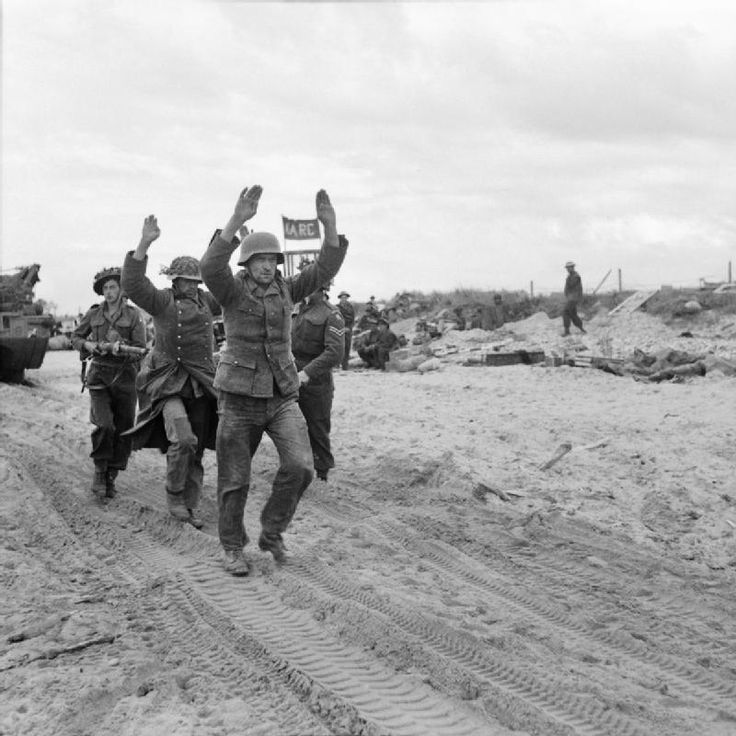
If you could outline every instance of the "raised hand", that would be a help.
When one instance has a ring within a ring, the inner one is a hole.
[[[145,218],[142,230],[142,235],[141,242],[149,245],[159,237],[161,233],[157,223],[157,219],[154,215],[150,215]]]
[[[236,203],[234,211],[234,216],[241,224],[252,218],[257,212],[258,205],[262,192],[262,188],[259,184],[251,187],[245,187],[240,194]]]
[[[325,227],[329,226],[336,227],[336,215],[328,194],[325,190],[322,189],[317,192],[316,199],[317,218]]]

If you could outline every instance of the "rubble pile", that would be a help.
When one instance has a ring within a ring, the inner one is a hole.
[[[736,374],[736,314],[721,314],[715,311],[697,313],[668,326],[659,318],[639,310],[630,313],[610,315],[606,310],[601,310],[585,324],[586,332],[563,337],[560,318],[550,319],[545,312],[538,312],[525,319],[507,323],[500,328],[489,331],[480,329],[460,330],[449,328],[433,339],[415,337],[415,320],[405,319],[392,324],[392,330],[406,338],[407,346],[393,356],[387,368],[391,370],[413,370],[426,360],[436,358],[443,362],[468,365],[493,364],[487,356],[497,353],[516,353],[524,355],[544,355],[544,362],[549,366],[568,365],[602,367],[635,365],[642,367],[641,374],[653,374],[669,367],[668,360],[678,366],[701,363],[689,373],[699,376],[716,369],[725,375]],[[683,368],[679,372],[684,375],[689,372]],[[517,362],[537,362],[533,360],[521,360]]]

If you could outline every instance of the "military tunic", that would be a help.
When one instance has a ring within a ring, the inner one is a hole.
[[[335,465],[330,443],[331,413],[334,391],[332,368],[341,363],[343,355],[345,326],[340,310],[326,301],[322,292],[318,291],[301,304],[292,328],[292,349],[299,372],[304,371],[309,378],[308,383],[301,386],[299,392],[299,406],[306,420],[315,469],[320,477],[326,477],[327,471]]]
[[[136,398],[135,383],[139,359],[131,356],[106,353],[102,355],[93,355],[86,376],[86,385],[90,391],[90,420],[94,427],[91,435],[92,451],[90,455],[98,470],[125,470],[131,450],[130,439],[122,434],[132,427],[135,419]],[[117,313],[111,316],[104,302],[91,306],[72,334],[72,345],[85,358],[89,356],[83,344],[88,341],[98,343],[120,343],[145,349],[145,327],[139,311],[123,301]]]

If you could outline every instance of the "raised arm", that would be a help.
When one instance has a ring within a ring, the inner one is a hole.
[[[226,225],[218,235],[212,239],[205,253],[200,260],[200,270],[205,284],[217,302],[221,305],[226,305],[234,298],[236,291],[236,283],[229,263],[232,252],[238,247],[239,239],[235,236],[245,228],[244,223],[256,214],[262,190],[261,185],[255,185],[243,189],[238,197],[232,214]]]
[[[317,192],[316,199],[317,216],[323,226],[324,232],[324,240],[319,254],[315,262],[307,266],[297,275],[289,280],[292,298],[296,304],[322,285],[329,282],[337,273],[345,257],[348,241],[346,237],[337,233],[336,216],[334,208],[326,191],[322,189]]]
[[[154,316],[160,313],[168,304],[170,296],[168,290],[158,290],[146,275],[146,271],[148,263],[147,254],[149,248],[154,241],[159,238],[161,233],[155,215],[150,215],[144,219],[141,237],[137,249],[126,254],[121,276],[121,287],[130,300],[150,314]]]

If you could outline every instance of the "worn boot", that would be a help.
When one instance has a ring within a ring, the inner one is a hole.
[[[287,551],[280,534],[276,533],[268,533],[262,532],[259,538],[258,545],[261,550],[272,554],[274,561],[279,565],[284,565],[287,561]]]
[[[236,550],[224,550],[225,561],[224,563],[225,571],[234,576],[247,576],[250,572],[250,567],[244,556],[242,549]]]
[[[106,473],[106,498],[114,498],[116,494],[115,480],[118,474],[118,469],[108,469]]]
[[[168,511],[172,517],[179,521],[189,522],[190,518],[189,511],[186,506],[183,499],[182,494],[174,494],[167,492],[166,495]]]
[[[197,529],[201,529],[204,525],[204,521],[200,513],[199,508],[188,508],[189,516],[189,521],[191,525]]]
[[[107,488],[107,468],[101,465],[95,464],[95,469],[93,479],[91,486],[91,491],[97,498],[101,499],[106,496]]]

